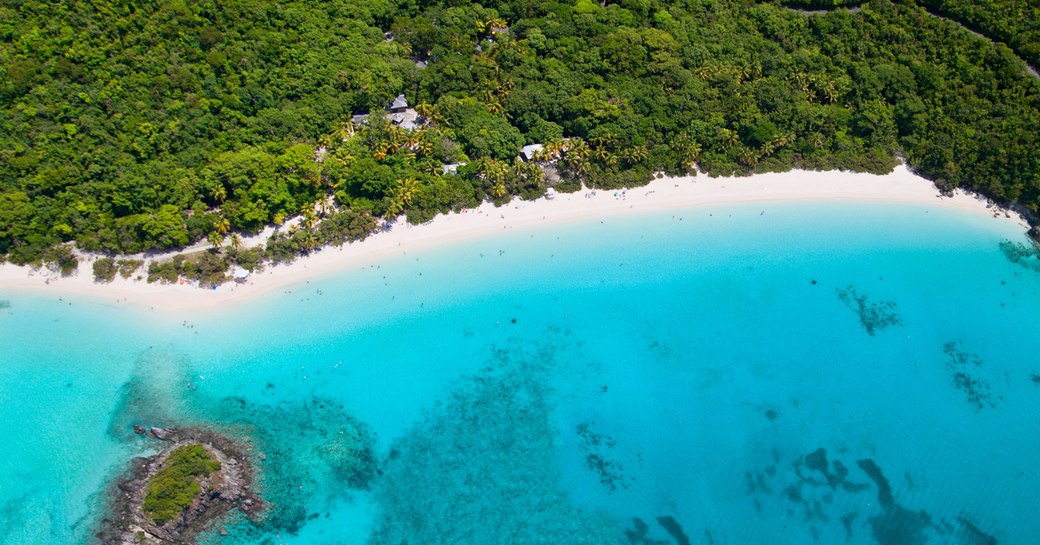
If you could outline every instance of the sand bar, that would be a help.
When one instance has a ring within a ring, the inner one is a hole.
[[[531,201],[515,200],[499,208],[489,203],[464,212],[437,216],[433,221],[417,226],[399,220],[388,230],[341,248],[328,248],[287,265],[269,266],[241,284],[230,282],[211,290],[187,285],[163,285],[119,278],[108,284],[94,283],[90,263],[81,263],[77,274],[64,279],[49,271],[37,271],[8,264],[0,265],[0,289],[34,291],[61,297],[75,297],[122,305],[146,307],[160,313],[203,309],[229,305],[255,295],[280,289],[314,278],[359,267],[379,259],[474,238],[492,236],[500,232],[598,218],[754,202],[876,202],[911,203],[983,214],[1028,228],[1027,222],[1018,215],[1000,210],[981,198],[959,191],[952,197],[942,197],[932,183],[901,166],[884,176],[836,171],[823,172],[795,171],[731,178],[712,178],[705,175],[656,179],[646,186],[631,189],[621,194],[612,190],[584,191]]]

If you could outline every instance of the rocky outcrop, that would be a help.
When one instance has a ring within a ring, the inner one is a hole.
[[[110,495],[109,516],[102,520],[97,536],[103,545],[188,545],[194,543],[200,533],[211,528],[233,509],[237,509],[250,519],[258,520],[263,517],[265,504],[255,491],[253,469],[246,446],[212,430],[157,428],[147,430],[151,436],[166,443],[162,452],[153,456],[134,459],[129,470],[114,483]],[[150,479],[161,469],[166,458],[178,447],[200,443],[220,465],[219,469],[199,481],[201,491],[179,516],[159,526],[141,509]]]
[[[1033,240],[1038,243],[1040,243],[1040,225],[1036,225],[1031,228],[1028,232],[1028,236]]]
[[[148,432],[155,438],[164,441],[170,441],[173,434],[173,430],[165,428],[151,427]]]

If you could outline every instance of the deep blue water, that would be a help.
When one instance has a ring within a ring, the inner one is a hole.
[[[133,436],[130,426],[208,424],[254,441],[267,498],[278,505],[263,525],[230,519],[228,537],[210,536],[212,543],[373,544],[499,543],[738,544],[1030,544],[1040,535],[1040,356],[1040,261],[1011,262],[1000,248],[1001,240],[1025,241],[1018,227],[989,218],[917,205],[740,205],[591,221],[523,231],[401,256],[202,315],[115,308],[98,303],[0,291],[0,343],[0,438],[0,544],[88,543],[105,503],[106,483],[156,444]]]

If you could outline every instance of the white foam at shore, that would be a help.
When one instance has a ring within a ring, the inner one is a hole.
[[[912,173],[901,165],[887,176],[837,171],[822,172],[794,171],[733,178],[712,178],[705,175],[656,179],[646,186],[625,191],[589,190],[530,201],[515,200],[499,208],[489,203],[462,213],[442,215],[418,227],[399,220],[391,230],[373,235],[366,240],[337,248],[329,248],[285,265],[270,266],[241,285],[230,282],[211,290],[185,285],[152,284],[119,278],[108,284],[94,283],[90,263],[81,263],[78,274],[65,279],[53,273],[7,264],[0,265],[0,283],[3,289],[42,291],[47,294],[82,296],[97,300],[144,307],[157,311],[205,309],[228,304],[340,270],[352,269],[379,259],[463,240],[494,235],[499,232],[604,217],[679,209],[756,202],[802,202],[831,201],[913,203],[985,214],[1028,227],[1027,221],[1015,214],[1006,213],[979,197],[959,191],[952,197],[942,197],[931,182]]]

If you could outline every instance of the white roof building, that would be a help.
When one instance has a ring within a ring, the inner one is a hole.
[[[522,160],[530,162],[536,159],[544,148],[543,144],[530,144],[521,148],[520,156]]]
[[[240,283],[245,282],[249,277],[251,273],[247,270],[241,267],[236,266],[232,273],[233,278],[235,282]]]
[[[459,162],[461,163],[457,163],[447,164],[443,165],[443,174],[452,174],[457,172],[458,168],[467,164],[467,163],[463,162]]]

